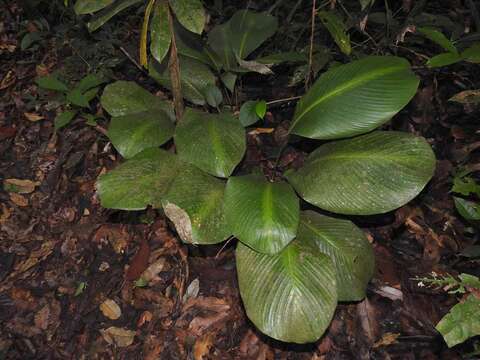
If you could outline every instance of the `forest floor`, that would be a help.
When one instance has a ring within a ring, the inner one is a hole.
[[[353,219],[367,234],[376,254],[376,271],[364,301],[339,305],[327,333],[316,343],[309,345],[291,345],[273,341],[260,334],[246,318],[239,295],[235,270],[234,243],[199,248],[183,245],[159,210],[128,213],[101,208],[95,189],[95,181],[100,174],[122,161],[102,132],[108,121],[90,127],[80,117],[59,132],[54,131],[50,102],[38,96],[35,78],[61,68],[83,68],[81,52],[98,41],[78,31],[85,39],[64,38],[28,19],[24,10],[13,2],[2,2],[0,9],[0,181],[20,178],[22,191],[14,192],[0,189],[0,359],[369,359],[459,359],[473,349],[471,341],[449,350],[434,326],[459,299],[440,289],[419,286],[415,278],[439,274],[480,273],[479,261],[460,254],[478,240],[478,235],[456,212],[450,191],[454,174],[461,166],[480,171],[479,108],[447,101],[460,90],[480,88],[479,65],[462,63],[434,71],[418,70],[421,83],[415,99],[385,127],[424,136],[434,149],[438,160],[435,176],[419,197],[404,207],[385,215]],[[294,105],[287,102],[285,106],[271,107],[264,127],[278,129],[272,132],[249,131],[246,164],[257,164],[268,170],[272,164],[272,149],[276,147],[277,135],[291,115]],[[156,88],[117,47],[111,47],[122,65],[113,64],[110,69],[117,79],[134,79],[152,89]],[[303,88],[286,86],[260,94],[267,100],[299,95]],[[128,26],[121,35],[127,53],[136,54],[137,26]],[[40,34],[42,38],[33,50],[21,50],[20,31]],[[300,149],[291,147],[284,152],[280,161],[290,162],[303,155]],[[148,268],[152,271],[150,287],[139,286],[133,281]],[[108,48],[92,55],[97,64],[108,58]],[[424,59],[406,50],[402,55],[417,65]],[[249,88],[247,78],[243,81],[245,94],[257,91],[255,86]],[[102,107],[98,105],[93,111],[99,115]]]

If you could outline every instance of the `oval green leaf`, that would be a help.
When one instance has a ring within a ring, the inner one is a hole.
[[[322,75],[302,98],[297,105],[293,122],[291,126],[291,133],[310,138],[326,140],[348,137],[368,132],[385,123],[406,105],[415,94],[419,81],[411,71],[408,61],[402,58],[385,56],[372,56],[344,65],[337,66]]]
[[[261,254],[240,243],[237,248],[236,255],[237,270],[240,292],[248,317],[261,332],[275,339],[287,342],[302,343],[314,342],[319,339],[328,327],[334,313],[337,302],[335,269],[332,260],[314,247],[295,240],[279,253],[274,255]]]
[[[210,114],[197,111],[191,109],[187,109],[180,123],[177,127],[175,135],[175,144],[177,148],[177,152],[182,159],[213,175],[220,177],[226,177],[230,176],[234,169],[243,157],[246,149],[246,143],[245,130],[232,115],[226,113],[222,114]]]
[[[334,142],[323,145],[310,154],[304,166],[296,172],[287,175],[288,179],[298,193],[308,202],[326,210],[336,213],[354,215],[369,215],[388,212],[397,208],[407,203],[420,193],[432,176],[435,168],[435,157],[428,143],[423,138],[400,132],[384,132],[378,131],[351,139]]]
[[[173,136],[175,128],[174,124],[166,113],[162,111],[148,111],[144,112],[126,115],[112,118],[110,124],[107,135],[118,152],[125,158],[130,158],[148,148],[157,147],[165,143]]]
[[[303,211],[300,216],[300,223],[297,236],[297,241],[306,242],[312,241],[319,250],[331,258],[335,266],[336,271],[337,291],[339,301],[358,301],[364,298],[366,294],[366,287],[373,274],[374,268],[374,255],[372,247],[368,241],[363,231],[350,221],[330,217],[319,214],[313,211]]]
[[[278,22],[276,18],[265,12],[259,13],[247,10],[241,10],[236,12],[228,22],[228,25],[230,29],[227,33],[228,40],[234,52],[239,59],[244,59],[275,33],[278,27]]]
[[[444,53],[434,56],[427,61],[426,65],[431,68],[435,68],[439,67],[446,66],[459,62],[463,60],[463,56],[457,53],[452,53],[448,52],[450,53]]]
[[[224,198],[225,182],[202,172],[194,167],[190,166],[180,172],[163,198],[162,203],[165,213],[169,219],[173,222],[180,237],[184,242],[192,244],[213,244],[218,243],[228,238],[231,234],[225,220],[224,209]]]
[[[296,236],[299,220],[299,200],[290,185],[284,182],[272,183],[259,176],[249,175],[238,177],[232,177],[228,180],[225,195],[225,209],[227,221],[234,235],[242,242],[258,252],[272,254],[278,253]]]
[[[164,111],[174,122],[175,118],[172,106],[170,103],[155,96],[134,82],[124,81],[117,81],[107,86],[106,86],[101,98],[101,103],[103,107],[111,116],[115,117],[141,113],[147,111]]]
[[[454,203],[457,210],[460,215],[465,219],[471,221],[480,221],[480,204],[478,203],[454,196]]]
[[[441,47],[445,50],[449,52],[457,54],[458,52],[452,41],[449,40],[443,33],[436,29],[431,27],[419,27],[421,28],[417,28],[417,31],[427,38]]]
[[[126,210],[140,210],[144,209],[149,205],[160,208],[161,204],[162,196],[167,192],[171,184],[183,166],[176,156],[163,150],[155,148],[145,150],[106,174],[99,177],[96,186],[102,206],[108,208]]]
[[[170,32],[168,16],[168,3],[160,1],[155,3],[153,15],[150,26],[151,31],[150,34],[151,38],[150,49],[153,57],[160,63],[161,63],[167,54],[169,50],[171,42],[172,37]]]
[[[205,12],[201,0],[169,0],[169,4],[170,4],[174,12],[177,19],[183,27],[192,32],[199,34],[202,34],[206,20]]]

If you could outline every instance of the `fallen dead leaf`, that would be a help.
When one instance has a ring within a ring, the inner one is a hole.
[[[46,305],[43,307],[35,314],[34,319],[34,323],[36,327],[45,330],[48,328],[50,315],[50,309],[48,305]]]
[[[103,314],[103,315],[112,320],[116,320],[116,319],[120,318],[121,314],[122,314],[121,310],[119,306],[114,300],[108,299],[101,304],[100,305],[100,309]]]
[[[400,333],[394,333],[388,332],[384,334],[381,339],[374,343],[373,348],[376,348],[390,345],[396,342],[397,339],[400,335]]]
[[[468,90],[460,92],[456,94],[447,101],[451,101],[463,104],[476,104],[480,103],[480,89],[476,89],[478,90]]]
[[[127,347],[133,343],[136,332],[134,331],[112,326],[106,329],[101,329],[100,331],[105,341],[111,345],[115,345],[119,347]]]
[[[140,245],[139,249],[133,258],[128,269],[127,270],[125,276],[126,280],[132,281],[138,279],[147,268],[150,252],[150,248],[147,241],[142,241]]]
[[[9,178],[11,179],[5,179],[4,184],[4,188],[7,187],[6,191],[11,192],[22,194],[27,194],[31,193],[36,190],[35,189],[40,183],[29,180],[19,179]]]
[[[205,359],[208,355],[212,346],[213,346],[213,338],[214,340],[213,334],[207,334],[197,339],[194,345],[194,349],[193,351],[195,360],[201,360]]]
[[[34,122],[39,121],[44,119],[44,117],[36,113],[33,113],[25,112],[24,115],[28,121]]]
[[[94,241],[100,243],[105,242],[109,242],[114,250],[118,254],[122,254],[125,250],[130,240],[130,236],[125,226],[119,226],[115,224],[106,224],[99,227],[96,232],[94,236]]]
[[[24,207],[28,206],[28,199],[21,195],[17,193],[9,193],[10,199],[13,203],[17,205],[17,206]]]
[[[141,277],[144,281],[148,283],[152,281],[159,280],[158,274],[163,271],[163,270],[165,266],[166,262],[165,258],[162,257],[150,265],[148,267],[142,274]]]
[[[0,83],[0,90],[6,89],[7,88],[14,84],[16,82],[16,78],[15,71],[13,70],[9,70],[5,76],[3,78]]]
[[[2,211],[0,217],[0,224],[4,223],[10,216],[11,214],[11,209],[7,207],[3,202],[1,205],[2,208],[1,209]]]

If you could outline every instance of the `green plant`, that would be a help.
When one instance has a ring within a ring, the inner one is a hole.
[[[473,200],[467,198],[470,196],[475,196],[480,199],[480,186],[472,177],[468,176],[470,172],[461,172],[454,178],[454,182],[451,191],[457,195],[453,197],[455,206],[458,212],[464,219],[473,223],[478,223],[480,220],[480,202]]]
[[[446,66],[462,61],[466,61],[474,63],[480,63],[480,44],[477,43],[460,52],[453,41],[448,39],[442,32],[432,27],[418,27],[416,31],[438,45],[443,48],[446,52],[434,56],[427,61],[427,66],[431,68]]]
[[[116,149],[127,161],[98,179],[97,190],[103,206],[111,209],[138,210],[148,207],[163,208],[183,242],[191,244],[215,244],[233,236],[239,240],[236,251],[237,268],[240,290],[248,317],[265,334],[281,341],[304,343],[317,340],[329,325],[338,301],[357,301],[363,298],[374,267],[373,251],[364,233],[350,221],[308,210],[303,211],[298,195],[312,205],[335,214],[354,215],[368,215],[389,212],[407,203],[422,191],[434,173],[435,157],[428,143],[422,138],[400,132],[372,131],[386,122],[406,105],[415,94],[419,83],[407,60],[389,56],[373,56],[331,69],[324,73],[298,103],[289,132],[306,138],[331,141],[320,146],[311,153],[302,167],[288,170],[283,177],[268,180],[259,173],[232,177],[246,150],[246,133],[239,120],[230,113],[211,114],[188,108],[176,124],[171,104],[156,97],[133,82],[118,81],[106,87],[101,99],[102,106],[112,117],[108,135]],[[176,153],[157,148],[173,137]]]
[[[436,326],[436,328],[442,335],[445,341],[449,347],[462,343],[473,336],[480,335],[480,299],[477,294],[480,289],[480,279],[472,275],[463,273],[458,276],[458,279],[449,274],[442,277],[432,271],[432,276],[424,278],[415,278],[414,280],[419,281],[418,286],[432,286],[438,288],[442,288],[450,294],[462,294],[463,298],[459,303],[452,307],[448,313],[444,316]]]
[[[89,124],[95,125],[95,117],[88,112],[85,112],[84,109],[90,109],[90,103],[97,95],[100,89],[100,85],[106,82],[105,78],[97,74],[89,74],[79,81],[73,88],[69,88],[65,83],[58,79],[57,74],[52,74],[47,76],[37,78],[36,82],[39,87],[43,89],[59,93],[60,97],[57,101],[58,105],[57,108],[62,110],[58,111],[57,115],[54,121],[54,126],[57,131],[69,124],[79,113],[86,118]]]

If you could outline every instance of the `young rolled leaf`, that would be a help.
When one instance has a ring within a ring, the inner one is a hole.
[[[177,19],[183,27],[194,33],[201,34],[203,31],[206,20],[205,12],[201,0],[170,0],[169,2],[174,12]]]
[[[122,116],[114,117],[111,120],[107,135],[115,148],[124,158],[130,158],[146,149],[159,146],[163,144],[173,137],[175,127],[170,117],[164,111],[160,110],[153,111],[152,110],[143,112],[130,114]]]
[[[168,2],[159,1],[154,4],[154,11],[150,26],[151,33],[150,34],[151,38],[150,49],[151,53],[155,60],[161,63],[167,54],[169,50],[172,38],[169,26],[168,13]]]
[[[272,183],[260,176],[248,175],[239,177],[232,177],[228,180],[225,195],[225,209],[227,221],[232,232],[239,240],[256,251],[263,253],[272,254],[278,253],[296,236],[299,220],[299,200],[291,186],[284,182]]]
[[[77,0],[74,6],[74,10],[77,15],[83,15],[93,13],[98,11],[108,6],[114,2],[116,0]]]
[[[407,203],[420,193],[432,176],[435,168],[435,157],[428,143],[422,138],[413,136],[407,133],[378,131],[351,139],[333,142],[323,145],[310,154],[304,166],[296,172],[287,173],[288,180],[304,200],[321,208],[335,213],[353,215],[369,215],[383,213],[393,210]]]
[[[126,210],[140,210],[144,209],[149,205],[160,208],[163,195],[167,192],[172,182],[176,177],[178,173],[184,166],[177,156],[160,149],[154,148],[149,148],[133,157],[106,174],[99,177],[96,186],[102,206],[108,208]]]
[[[334,218],[322,215],[313,211],[303,211],[300,216],[300,223],[297,235],[298,241],[307,243],[311,241],[321,252],[329,256],[332,260],[335,266],[336,271],[337,291],[339,301],[358,301],[364,298],[366,294],[366,287],[373,274],[374,266],[374,254],[371,246],[362,230],[355,226],[351,221]]]
[[[224,198],[225,182],[214,177],[204,173],[192,166],[188,166],[178,174],[167,193],[163,198],[162,203],[166,216],[173,222],[180,237],[184,242],[192,244],[214,244],[223,241],[231,235],[225,220],[224,209]]]
[[[336,13],[332,11],[321,11],[317,13],[322,23],[327,29],[337,45],[344,54],[348,56],[351,52],[351,47],[350,38],[347,33],[347,29],[344,23],[340,17]]]
[[[316,248],[295,239],[280,253],[273,255],[261,254],[238,242],[236,253],[237,270],[240,292],[248,317],[261,332],[275,339],[287,342],[302,343],[314,342],[320,338],[327,328],[332,318],[337,302],[335,268],[331,259]]]
[[[96,30],[102,26],[108,21],[116,15],[127,8],[143,1],[144,0],[119,0],[112,3],[112,5],[105,8],[95,14],[87,25],[89,31],[92,32]]]
[[[458,54],[458,52],[452,41],[451,41],[441,32],[434,28],[430,27],[419,27],[421,28],[417,28],[417,31],[430,40],[434,42],[445,50],[451,53]]]
[[[179,56],[180,70],[181,84],[182,94],[185,99],[197,105],[205,105],[206,101],[205,92],[209,86],[215,86],[216,82],[216,78],[209,67],[201,62],[191,58],[182,56]],[[149,67],[149,75],[161,85],[169,89],[172,89],[168,68],[160,69],[158,63],[151,63]]]
[[[247,10],[241,10],[236,12],[228,22],[229,24],[230,30],[227,36],[234,52],[239,59],[244,59],[275,33],[278,27],[278,22],[276,18],[266,13],[258,13]]]
[[[153,95],[134,82],[124,81],[118,81],[107,86],[104,91],[101,98],[101,103],[104,109],[113,117],[122,116],[145,112],[146,111],[165,111],[170,118],[174,121],[175,117],[173,113],[173,109],[171,104]]]
[[[411,70],[408,61],[402,58],[386,56],[371,56],[348,64],[335,67],[322,75],[302,98],[297,105],[290,133],[310,138],[326,140],[348,137],[368,132],[385,123],[406,105],[415,94],[419,82]]]
[[[230,176],[236,166],[242,159],[246,149],[245,131],[232,115],[228,114],[210,114],[197,111],[191,109],[187,109],[175,133],[175,142],[179,156],[186,161],[213,175],[220,177],[226,177]]]

